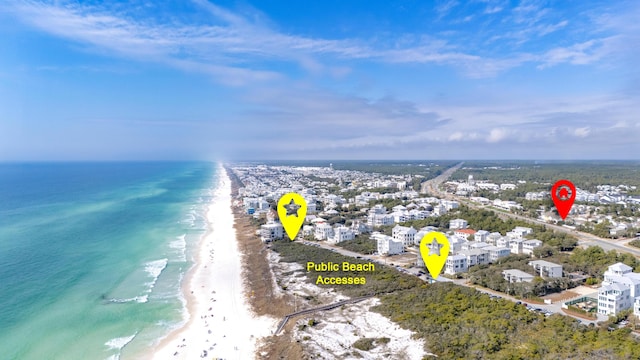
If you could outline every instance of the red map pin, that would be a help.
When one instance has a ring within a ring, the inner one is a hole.
[[[566,180],[558,180],[553,186],[551,190],[551,196],[554,203],[559,214],[563,220],[567,217],[574,203],[576,196],[576,189],[574,185],[570,181]]]

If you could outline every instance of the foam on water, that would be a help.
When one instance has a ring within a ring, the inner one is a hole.
[[[117,350],[118,353],[110,356],[107,360],[116,360],[120,359],[121,350],[126,346],[137,336],[137,332],[130,336],[115,338],[108,341],[104,344],[111,350]]]
[[[180,256],[177,260],[182,262],[186,261],[186,246],[187,248],[186,239],[186,234],[182,234],[169,244],[169,247],[173,249],[178,250]]]
[[[168,258],[147,262],[145,265],[145,270],[149,275],[153,277],[153,280],[147,284],[149,287],[147,293],[151,292],[157,281],[159,276],[166,267],[168,263]]]

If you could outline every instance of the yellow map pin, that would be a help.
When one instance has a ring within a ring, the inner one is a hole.
[[[302,196],[296,193],[286,193],[278,200],[277,212],[281,222],[287,234],[291,240],[294,240],[298,233],[305,219],[307,208],[306,202]]]
[[[428,232],[422,239],[420,245],[420,252],[428,270],[433,279],[437,279],[446,262],[449,251],[449,243],[447,238],[442,232]]]

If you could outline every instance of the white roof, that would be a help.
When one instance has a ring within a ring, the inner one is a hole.
[[[558,264],[543,260],[536,260],[534,261],[530,261],[529,264],[533,266],[533,265],[537,265],[547,267],[562,267],[562,265]]]
[[[632,271],[632,268],[629,266],[620,262],[613,265],[609,266],[609,270],[613,271],[624,272]]]
[[[532,278],[536,276],[525,272],[518,269],[509,269],[503,271],[503,274],[506,273],[514,276],[526,278],[526,277],[530,277]]]

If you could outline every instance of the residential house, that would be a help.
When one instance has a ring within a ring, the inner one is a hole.
[[[475,241],[484,242],[488,239],[489,233],[488,231],[484,230],[478,230],[474,235],[474,239]]]
[[[516,269],[507,269],[509,270],[504,270],[502,273],[505,280],[506,280],[510,283],[525,282],[531,282],[536,277],[523,271]]]
[[[319,223],[315,225],[315,227],[314,236],[316,240],[325,240],[333,236],[333,229],[330,224],[324,223]]]
[[[449,229],[455,230],[458,229],[464,229],[468,227],[468,223],[466,220],[462,219],[454,219],[449,221]]]
[[[411,246],[415,244],[415,236],[418,232],[412,227],[407,227],[396,225],[392,230],[392,236],[395,240],[402,241],[405,247]]]
[[[377,243],[377,248],[378,254],[383,255],[391,255],[400,254],[404,252],[404,244],[400,241],[395,240],[390,236],[385,235],[378,233],[372,236],[372,238],[376,239]]]
[[[467,259],[467,263],[469,267],[474,265],[489,264],[489,252],[483,249],[472,249],[470,250],[465,250],[459,251],[458,255],[464,255]]]
[[[459,229],[454,231],[454,233],[455,235],[465,239],[467,240],[472,236],[474,235],[476,231],[471,229],[465,229]]]
[[[353,240],[355,238],[355,234],[350,228],[343,226],[338,226],[333,229],[333,236],[329,237],[328,240],[329,241],[336,244],[345,241],[349,240]]]
[[[533,267],[537,271],[538,271],[541,277],[558,278],[562,277],[563,273],[563,269],[562,265],[557,264],[543,260],[537,260],[533,261],[530,261],[528,264]]]
[[[489,245],[491,246],[483,247],[482,249],[489,252],[489,262],[493,263],[497,261],[498,259],[511,255],[511,252],[509,248],[505,247],[500,247]]]
[[[270,242],[277,239],[282,239],[284,235],[284,230],[282,224],[278,222],[269,222],[269,223],[261,225],[260,233],[262,242]]]
[[[628,309],[633,306],[633,299],[630,294],[630,289],[622,284],[615,283],[613,284],[601,286],[598,291],[598,313],[605,315],[615,315],[620,311]]]
[[[445,265],[445,273],[453,275],[453,274],[462,273],[468,271],[467,257],[464,255],[458,254],[460,255],[448,255]]]
[[[533,255],[533,250],[543,245],[542,241],[535,239],[531,239],[533,240],[526,240],[522,242],[522,253],[525,254],[529,255]]]

